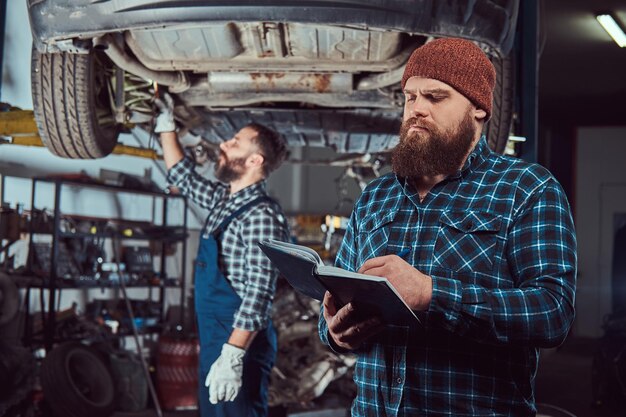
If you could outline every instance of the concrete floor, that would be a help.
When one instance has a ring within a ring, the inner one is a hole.
[[[562,346],[557,349],[546,350],[542,352],[536,383],[536,398],[539,411],[538,416],[563,417],[622,417],[626,415],[626,410],[614,411],[592,408],[591,373],[593,355],[598,344],[598,340],[570,337]],[[333,417],[342,415],[336,410],[329,412],[319,413],[286,414],[291,416],[306,417]],[[156,415],[155,410],[146,410],[139,413],[117,413],[112,417],[151,417]],[[164,412],[163,417],[196,417],[197,413],[193,411],[180,411],[176,412]],[[274,409],[270,417],[281,417],[285,415]]]

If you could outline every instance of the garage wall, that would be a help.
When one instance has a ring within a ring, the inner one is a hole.
[[[344,181],[339,181],[345,169],[340,167],[285,163],[282,167],[272,174],[268,181],[268,192],[280,201],[286,214],[303,214],[322,215],[331,214],[348,216],[361,191],[355,179],[348,178]],[[336,153],[330,149],[316,148],[291,148],[292,159],[298,160],[302,158],[309,160],[331,160],[337,157]],[[340,193],[340,182],[345,193]]]
[[[579,269],[577,297],[577,316],[574,331],[579,336],[598,337],[602,335],[601,325],[603,317],[612,311],[612,274],[613,242],[615,233],[626,213],[626,127],[579,128],[577,132],[576,153],[575,219],[578,239]]]
[[[28,109],[32,108],[32,100],[30,96],[30,46],[32,41],[26,5],[27,1],[6,1],[6,15],[4,39],[4,47],[2,65],[2,87],[0,100],[22,108]]]

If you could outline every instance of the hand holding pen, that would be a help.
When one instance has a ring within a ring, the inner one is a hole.
[[[368,259],[361,267],[358,271],[360,273],[387,278],[407,304],[414,310],[419,311],[423,311],[428,309],[432,296],[432,278],[425,274],[415,268],[404,259],[410,252],[410,249],[404,248],[396,255],[389,255]]]

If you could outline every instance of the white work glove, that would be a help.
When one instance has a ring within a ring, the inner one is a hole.
[[[160,113],[158,115],[156,119],[154,133],[172,132],[176,130],[176,125],[174,119],[174,102],[171,96],[167,92],[163,94],[163,101],[159,98],[155,99],[154,103],[158,108]]]
[[[237,395],[242,385],[243,359],[246,351],[238,347],[225,343],[222,348],[221,354],[213,364],[210,369],[205,381],[205,386],[208,387],[209,395],[209,399],[212,404],[216,404],[220,401],[233,401]]]

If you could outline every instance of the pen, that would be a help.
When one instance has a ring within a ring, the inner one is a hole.
[[[410,253],[410,249],[409,248],[405,248],[401,250],[397,255],[398,256],[401,258],[403,258]]]

